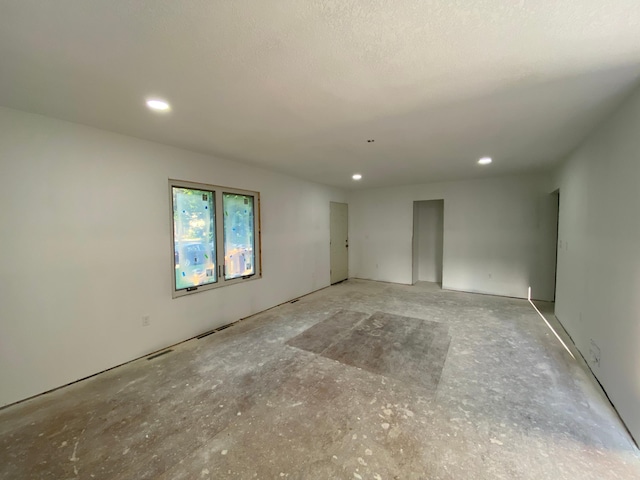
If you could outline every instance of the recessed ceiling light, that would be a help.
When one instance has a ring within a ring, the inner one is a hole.
[[[168,102],[158,99],[150,99],[146,101],[146,105],[151,109],[155,111],[164,112],[168,112],[171,108]]]
[[[352,177],[353,180],[357,180],[356,181],[361,179],[362,177],[362,175],[360,174],[354,174]]]
[[[478,160],[478,163],[481,165],[487,165],[491,163],[492,163],[492,158],[488,157],[483,157]]]

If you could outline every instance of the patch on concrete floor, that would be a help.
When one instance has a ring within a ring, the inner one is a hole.
[[[364,313],[343,310],[289,340],[287,344],[370,372],[398,380],[417,384],[431,390],[437,387],[447,355],[450,342],[447,325],[420,319],[377,312],[370,316]]]

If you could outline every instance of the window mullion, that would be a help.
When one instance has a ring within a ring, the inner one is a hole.
[[[215,193],[216,207],[216,255],[217,259],[216,263],[218,267],[218,280],[221,285],[225,282],[224,267],[224,230],[223,232],[224,224],[223,197],[221,189],[217,189]]]

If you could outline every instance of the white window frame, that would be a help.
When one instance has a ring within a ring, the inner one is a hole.
[[[213,289],[250,281],[262,278],[260,212],[260,192],[208,184],[171,179],[169,179],[169,199],[171,255],[172,297],[176,298]],[[216,258],[216,282],[177,290],[176,285],[175,248],[173,187],[209,191],[214,194],[215,204],[215,236]],[[225,280],[224,224],[223,197],[225,193],[254,196],[254,236],[255,270],[254,274],[233,279]]]

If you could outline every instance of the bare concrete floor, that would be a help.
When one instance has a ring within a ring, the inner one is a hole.
[[[567,353],[527,301],[444,291],[429,283],[413,287],[352,280],[263,313],[207,337],[184,342],[171,353],[152,360],[141,359],[85,381],[0,411],[0,477],[4,479],[204,479],[208,478],[369,479],[640,479],[640,456],[619,419],[588,373]]]

